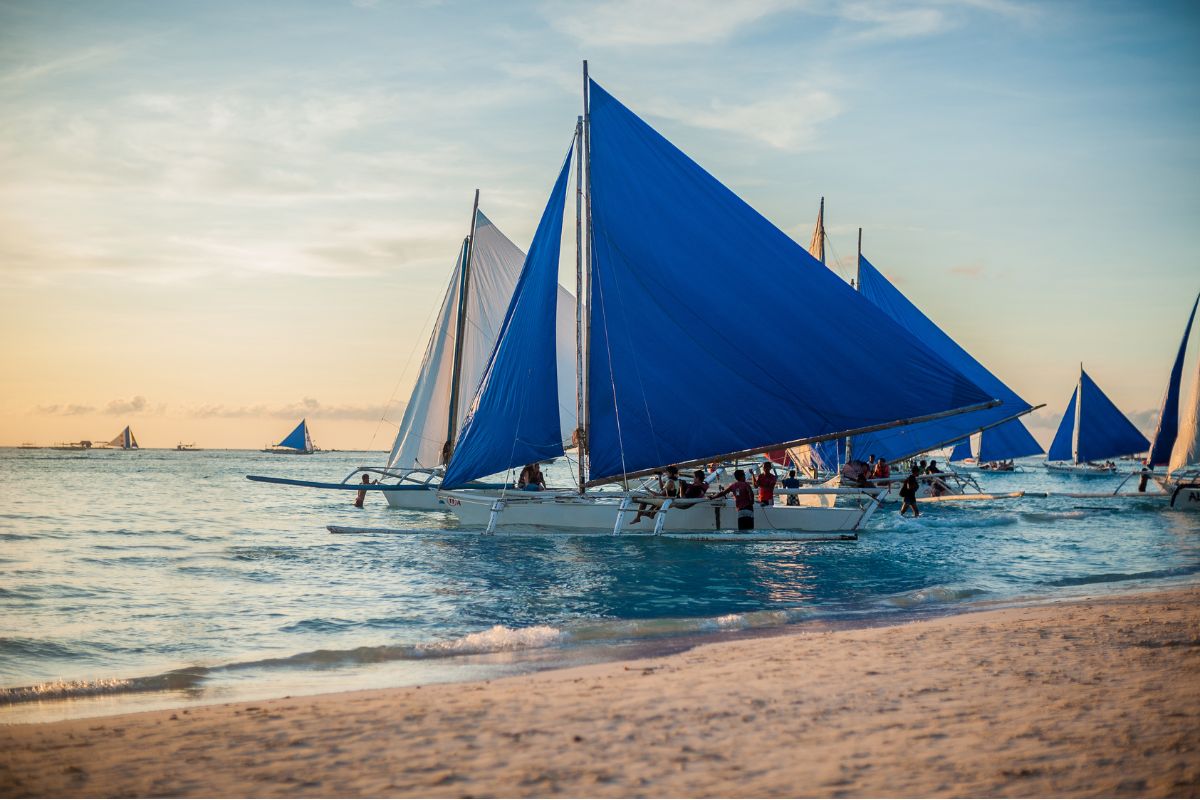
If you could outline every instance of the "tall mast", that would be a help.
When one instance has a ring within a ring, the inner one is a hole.
[[[824,196],[820,201],[816,232],[818,253],[817,256],[822,265],[826,264],[826,250],[825,246],[826,240],[826,233],[823,219],[824,209]]]
[[[851,282],[852,287],[861,292],[861,272],[862,250],[862,227],[858,228],[858,237],[855,278]],[[845,453],[844,457],[846,464],[852,460],[852,441],[851,437],[846,437],[845,442]],[[823,217],[823,197],[821,209]]]
[[[584,465],[584,375],[583,350],[584,326],[583,319],[583,251],[582,228],[583,181],[582,173],[583,157],[583,119],[582,115],[577,118],[575,149],[576,153],[576,207],[575,211],[576,233],[576,321],[577,424],[574,434],[578,457],[578,480],[580,494],[584,492],[586,479]]]
[[[461,372],[466,326],[466,315],[473,251],[473,242],[475,234],[480,192],[476,188],[470,224],[470,234],[465,244],[465,250],[460,277],[454,352],[452,366],[447,435],[446,441],[443,447],[443,462],[448,464],[454,447],[458,424],[457,411],[461,386]]]
[[[856,273],[854,281],[852,281],[852,286],[861,291],[861,273],[862,251],[862,227],[858,228],[858,239],[856,265]]]
[[[590,111],[588,61],[583,60],[583,163],[587,175],[584,196],[584,213],[586,218],[585,277],[587,316],[582,352],[580,358],[587,356],[584,368],[584,376],[585,388],[588,394],[584,394],[583,413],[581,425],[583,435],[579,447],[579,459],[581,476],[584,472],[584,453],[590,451],[590,384],[591,323],[593,312],[593,304],[591,295],[592,281],[592,259],[593,255],[590,156]],[[581,478],[581,491],[584,482]]]
[[[1083,366],[1081,362],[1080,367],[1080,374],[1077,386],[1075,401],[1075,412],[1072,442],[1073,448],[1073,459],[1075,464],[1080,464],[1079,449],[1080,424],[1081,418]]]

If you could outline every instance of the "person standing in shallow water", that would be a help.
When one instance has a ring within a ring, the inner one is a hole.
[[[366,489],[359,489],[356,495],[356,498],[353,504],[356,508],[363,508],[366,495]],[[368,474],[363,474],[362,479],[362,484],[367,485],[373,483]]]
[[[906,478],[900,487],[899,494],[902,500],[902,504],[900,512],[901,516],[904,516],[910,507],[913,512],[914,518],[920,517],[920,513],[916,503],[916,494],[919,483],[918,479],[919,471],[919,467],[914,464],[910,473]]]
[[[739,530],[752,530],[754,526],[754,504],[753,489],[746,479],[744,470],[737,468],[734,472],[735,481],[720,492],[714,495],[714,499],[719,498],[732,493],[734,498]]]

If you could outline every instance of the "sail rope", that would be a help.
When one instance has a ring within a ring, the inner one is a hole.
[[[377,422],[370,439],[367,450],[372,448],[377,437],[381,426],[386,420],[389,409],[395,401],[397,394],[412,363],[417,347],[429,337],[422,335],[414,338],[414,343],[407,356],[401,371]],[[427,330],[432,334],[432,324],[434,315],[444,306],[446,297],[452,289],[450,285],[452,281],[448,281],[448,287],[443,296],[442,303],[432,307],[420,329],[421,334],[425,334]],[[458,268],[458,260],[450,272],[450,278]],[[422,364],[427,360],[424,356]]]
[[[612,356],[610,335],[607,320],[607,312],[602,314],[602,321],[605,337],[605,347],[608,357],[608,374],[612,389],[614,418],[617,432],[618,447],[620,454],[623,479],[627,472],[618,400],[615,379],[612,370]],[[593,284],[599,288],[601,307],[606,308],[604,296],[603,282],[593,280]],[[589,314],[594,320],[594,311],[590,308]],[[590,242],[593,248],[594,254],[594,242]],[[590,358],[590,351],[587,356]],[[588,445],[590,451],[590,441]]]

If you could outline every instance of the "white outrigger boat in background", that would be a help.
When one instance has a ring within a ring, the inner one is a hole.
[[[794,463],[812,474],[834,471],[829,486],[854,486],[862,482],[844,471],[847,465],[862,465],[868,455],[887,460],[893,466],[890,478],[869,478],[868,483],[885,488],[880,502],[898,501],[898,488],[909,472],[902,464],[970,438],[987,442],[987,458],[1010,459],[1044,452],[1018,418],[1039,408],[1025,401],[938,326],[877,270],[863,255],[861,228],[859,232],[856,275],[851,285],[885,315],[978,386],[1000,400],[994,406],[968,413],[861,434],[840,442],[794,448],[787,452]],[[948,470],[920,475],[917,498],[932,502],[1009,499],[1021,497],[1023,492],[986,493],[972,475]],[[808,252],[824,264],[824,197]],[[839,467],[831,470],[831,462]]]
[[[262,476],[247,476],[250,480],[307,488],[349,491],[365,490],[382,492],[390,508],[422,511],[444,510],[436,494],[458,432],[491,355],[526,256],[479,208],[479,190],[475,191],[470,232],[463,241],[423,357],[422,363],[385,466],[358,466],[337,483]],[[573,363],[575,299],[565,288],[558,286],[555,332],[566,361],[561,372],[567,377],[560,387],[562,430],[568,440],[576,427],[574,404],[575,386],[568,373]],[[474,488],[501,488],[501,483],[472,482]],[[375,479],[370,485],[360,482],[363,474]]]
[[[586,76],[584,111],[530,247],[494,349],[442,477],[440,497],[468,528],[552,535],[573,532],[758,540],[852,537],[877,507],[878,489],[823,487],[794,490],[800,505],[754,506],[754,531],[722,533],[740,527],[737,510],[728,498],[667,498],[631,483],[673,464],[688,467],[977,412],[1000,403],[815,261],[799,246]],[[575,158],[576,204],[576,306],[575,365],[578,485],[568,490],[471,489],[470,482],[564,455],[558,386],[563,376],[553,336],[562,221],[573,154]],[[798,323],[806,346],[798,351],[745,347],[736,332],[742,319],[782,317],[803,302],[822,310]],[[894,371],[879,371],[870,341],[882,336],[899,344]],[[634,523],[640,509],[650,520]]]

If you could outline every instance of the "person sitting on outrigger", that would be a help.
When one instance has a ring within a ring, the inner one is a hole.
[[[679,480],[678,467],[672,465],[667,467],[667,476],[664,483],[662,472],[658,474],[659,491],[650,493],[667,498],[679,498],[683,496],[683,488]],[[639,503],[637,513],[631,524],[636,524],[643,518],[653,518],[657,512],[656,505],[645,503]]]
[[[525,465],[518,479],[517,488],[526,491],[543,491],[546,487],[545,479],[540,469],[540,464],[536,462]]]
[[[939,477],[944,473],[938,468],[936,460],[931,460],[925,474],[934,476],[930,482],[931,490],[932,497],[939,497],[949,492],[949,486]]]
[[[683,497],[689,499],[700,499],[704,498],[710,485],[705,479],[705,473],[701,470],[696,470],[693,474],[693,478],[692,482],[684,487],[683,493]]]

